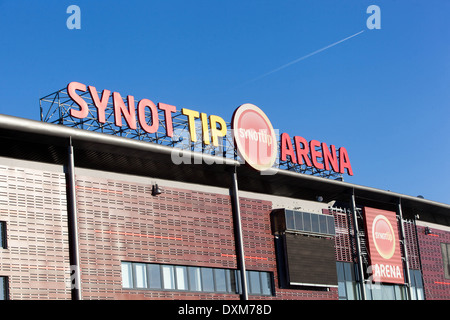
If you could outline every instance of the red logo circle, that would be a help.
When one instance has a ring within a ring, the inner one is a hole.
[[[255,169],[261,171],[267,170],[274,165],[277,155],[277,141],[274,130],[271,123],[268,118],[262,110],[253,104],[243,104],[235,110],[232,120],[232,127],[235,144],[239,155],[246,163]]]
[[[387,218],[383,215],[379,215],[375,217],[372,226],[372,235],[375,246],[379,254],[385,259],[390,259],[394,255],[395,249],[395,236],[393,228],[391,224]]]

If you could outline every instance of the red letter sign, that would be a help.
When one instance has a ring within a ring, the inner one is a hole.
[[[77,90],[85,92],[87,87],[83,84],[76,82],[70,82],[67,87],[67,91],[69,96],[80,108],[80,110],[75,110],[71,108],[70,112],[71,116],[81,119],[85,118],[88,114],[89,110],[88,106],[84,99],[77,94],[76,91]]]

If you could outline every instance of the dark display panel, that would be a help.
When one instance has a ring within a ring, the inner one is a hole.
[[[286,245],[287,267],[289,283],[293,285],[322,286],[330,287],[331,286],[337,286],[337,278],[335,254],[334,239],[326,238],[313,237],[297,234],[285,233]]]

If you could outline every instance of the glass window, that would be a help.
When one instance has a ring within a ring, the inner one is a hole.
[[[216,286],[215,291],[220,292],[225,292],[227,291],[226,278],[225,269],[214,269],[214,273],[215,285]]]
[[[239,281],[238,270],[203,267],[194,267],[156,264],[154,263],[145,263],[121,262],[122,280],[122,284],[123,288],[145,289],[160,289],[182,291],[230,293],[241,293],[235,289],[239,288]],[[267,272],[253,271],[246,271],[248,289],[250,294],[267,295],[272,295],[272,282],[271,273]]]
[[[227,270],[227,274],[229,278],[229,288],[228,292],[235,293],[237,293],[238,292],[237,287],[237,278],[234,270]]]
[[[396,286],[390,285],[382,285],[382,290],[381,295],[383,300],[394,300],[396,299],[394,291],[394,287]]]
[[[269,273],[267,272],[261,272],[260,274],[261,282],[262,294],[265,295],[271,295],[272,293],[272,289],[271,291],[272,285],[272,280]]]
[[[355,300],[359,299],[359,284],[357,283],[355,271],[355,265],[351,263],[337,262],[336,265],[337,269],[338,285],[338,289],[339,299],[344,300]]]
[[[338,262],[336,263],[337,271],[338,285],[338,289],[339,299],[343,299],[346,300],[347,298],[346,288],[346,284],[344,270],[344,263]]]
[[[160,265],[156,264],[149,264],[147,268],[147,270],[149,281],[149,288],[156,289],[161,289],[161,274]]]
[[[327,223],[328,233],[332,235],[335,235],[335,230],[334,217],[332,216],[327,216]]]
[[[311,231],[314,232],[319,233],[319,215],[315,214],[311,214]]]
[[[214,290],[214,284],[213,269],[211,268],[201,268],[202,282],[203,291],[209,292],[213,292]]]
[[[285,212],[286,218],[286,229],[295,229],[294,216],[294,212],[290,210],[286,210]]]
[[[8,300],[8,278],[3,276],[1,276],[0,279],[0,300]]]
[[[136,263],[135,265],[134,263],[134,268],[135,288],[146,288],[147,286],[147,280],[146,265],[141,263]]]
[[[247,275],[247,277],[250,283],[249,289],[248,289],[250,294],[261,294],[261,288],[260,281],[259,272],[255,271],[249,271]]]
[[[189,282],[190,290],[193,291],[202,291],[201,280],[200,268],[198,267],[188,267],[189,278]]]
[[[295,212],[295,229],[298,230],[303,230],[303,213],[301,212]]]
[[[173,266],[169,265],[162,265],[161,268],[162,268],[163,288],[164,289],[175,289],[174,276],[174,270]]]
[[[424,300],[424,295],[422,277],[420,270],[410,270],[411,288],[412,297],[410,298],[413,300]]]
[[[0,221],[0,248],[7,248],[6,241],[6,222],[2,221]]]
[[[446,279],[450,279],[450,244],[445,243],[441,243],[441,247],[443,262],[444,272],[444,276]]]
[[[311,226],[311,214],[306,212],[305,212],[303,214],[303,223],[304,231],[312,231]]]
[[[327,222],[327,216],[323,215],[319,215],[319,232],[322,233],[328,233]]]
[[[122,279],[122,284],[123,288],[131,288],[133,287],[132,268],[132,264],[129,262],[123,262],[121,263]]]
[[[175,269],[176,277],[177,289],[180,290],[186,290],[188,289],[187,274],[187,268],[183,266],[176,266]]]

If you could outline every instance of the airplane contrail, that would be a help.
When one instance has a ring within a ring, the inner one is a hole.
[[[306,59],[323,51],[352,38],[364,32],[364,30],[362,30],[358,32],[341,40],[340,40],[322,48],[315,51],[306,55],[296,59],[288,63],[277,68],[262,75],[246,82],[244,84],[250,83],[256,81],[276,72],[277,72],[294,64],[301,61]]]

